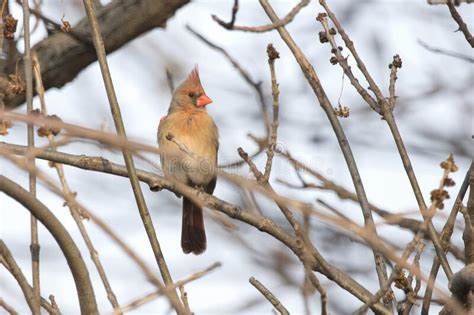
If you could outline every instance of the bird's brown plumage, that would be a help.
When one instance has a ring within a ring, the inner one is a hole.
[[[168,115],[161,120],[158,130],[158,141],[160,148],[160,159],[165,176],[171,177],[189,186],[202,189],[208,193],[212,194],[216,184],[217,156],[218,146],[218,130],[213,120],[208,114],[205,108],[211,101],[204,91],[200,81],[197,68],[195,68],[187,78],[175,91],[169,108]],[[201,254],[206,248],[206,237],[204,227],[202,208],[184,196],[183,201],[183,210],[181,244],[184,253]],[[173,142],[167,139],[167,134],[172,134],[175,139],[194,154],[191,155],[183,151]]]

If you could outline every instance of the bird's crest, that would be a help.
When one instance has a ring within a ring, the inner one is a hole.
[[[195,66],[189,75],[188,74],[187,81],[189,82],[197,85],[201,85],[199,74],[199,72],[198,65],[195,65]]]

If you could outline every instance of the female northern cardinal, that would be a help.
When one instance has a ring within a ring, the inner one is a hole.
[[[187,78],[174,92],[167,115],[161,119],[158,130],[158,141],[161,153],[160,157],[163,170],[165,175],[170,177],[189,186],[201,189],[212,195],[216,184],[216,177],[218,142],[218,130],[213,120],[207,112],[205,106],[213,102],[206,94],[201,84],[197,67],[195,67]],[[184,253],[200,254],[206,250],[206,237],[205,233],[202,208],[184,196],[183,203],[181,245]],[[194,154],[180,150],[177,144],[169,140],[169,134]]]

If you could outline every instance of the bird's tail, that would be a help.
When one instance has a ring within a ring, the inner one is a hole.
[[[191,252],[197,255],[203,253],[206,249],[206,236],[205,232],[203,216],[203,212],[202,208],[197,205],[187,198],[183,196],[183,205],[182,224],[181,245],[183,252],[187,254]]]

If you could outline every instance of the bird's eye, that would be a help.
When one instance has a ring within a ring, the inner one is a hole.
[[[195,96],[195,93],[194,92],[190,92],[188,95],[190,98],[191,96],[191,98]]]

